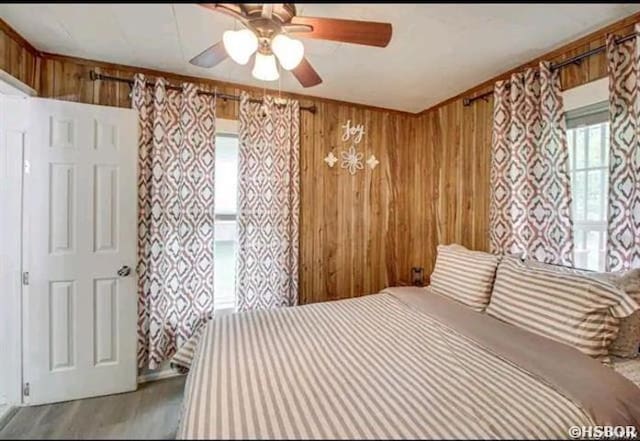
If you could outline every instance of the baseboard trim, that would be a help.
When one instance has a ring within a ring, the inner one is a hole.
[[[0,405],[0,432],[4,428],[18,411],[18,406],[6,405]]]
[[[138,375],[137,380],[138,384],[166,379],[184,375],[174,370],[169,366],[167,365],[162,368],[158,370],[152,371],[148,371]]]

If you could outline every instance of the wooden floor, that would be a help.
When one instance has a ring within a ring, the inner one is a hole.
[[[175,439],[183,394],[185,376],[142,384],[136,392],[47,405],[19,408],[0,430],[0,439],[85,439],[92,438],[129,439]]]

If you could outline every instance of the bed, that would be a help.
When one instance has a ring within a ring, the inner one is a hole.
[[[640,389],[614,370],[572,348],[502,322],[423,288],[391,288],[377,294],[353,299],[224,316],[211,321],[174,357],[174,363],[189,370],[178,438],[266,439],[481,438],[567,438],[570,426],[620,425],[640,427]]]

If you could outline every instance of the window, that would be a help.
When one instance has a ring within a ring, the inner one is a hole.
[[[569,167],[572,189],[573,204],[572,209],[575,248],[574,255],[574,267],[600,271],[605,269],[607,229],[608,184],[609,176],[609,118],[607,101],[567,112],[567,138],[570,159]]]
[[[236,135],[226,134],[218,134],[216,138],[215,185],[215,243],[214,308],[218,311],[235,307],[235,271],[237,236],[236,230],[237,208],[238,139]]]

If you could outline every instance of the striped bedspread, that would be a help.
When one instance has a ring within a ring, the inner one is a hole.
[[[640,390],[617,373],[569,347],[517,329],[428,291],[409,288],[347,300],[223,316],[212,321],[177,355],[174,364],[190,367],[178,438],[254,439],[499,438],[567,438],[569,427],[602,424],[638,425],[640,412]],[[593,378],[574,380],[575,375],[562,374],[556,365],[570,362],[562,369]],[[540,352],[518,346],[543,342]],[[580,391],[586,384],[601,383],[588,392]],[[591,393],[600,404],[587,402]],[[541,362],[538,357],[561,357]]]

